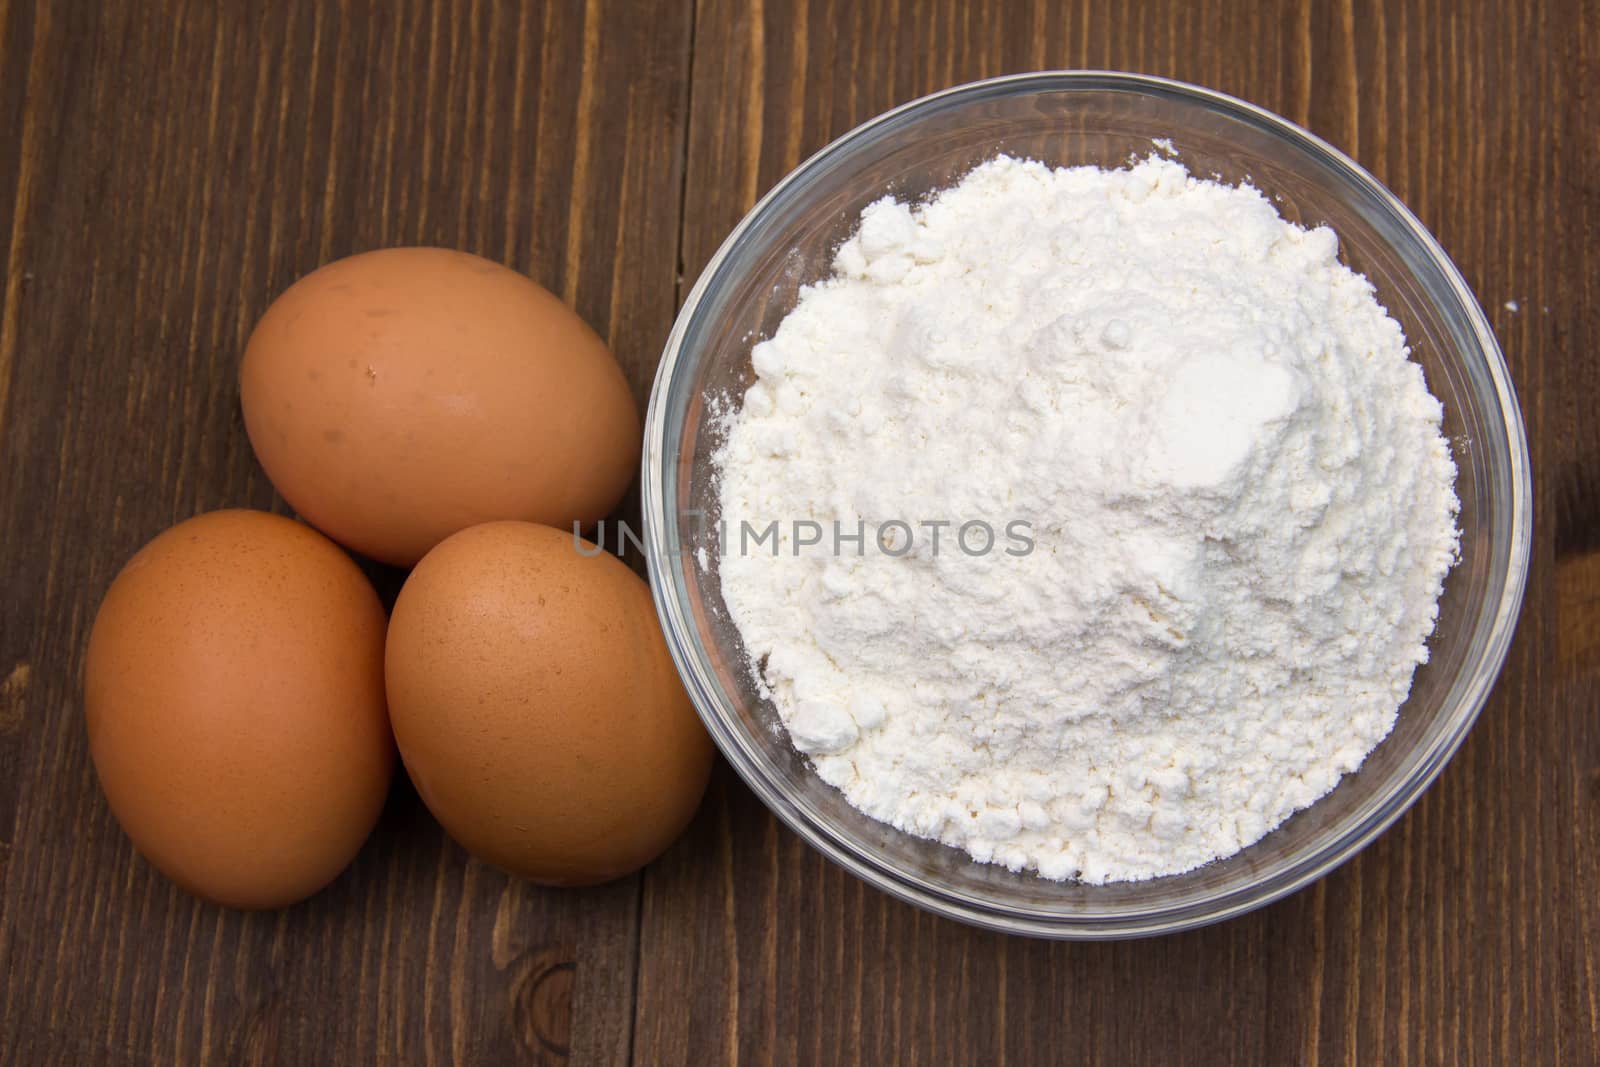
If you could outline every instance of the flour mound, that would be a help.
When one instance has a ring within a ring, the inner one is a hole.
[[[756,379],[730,416],[716,461],[724,529],[781,523],[777,554],[725,537],[718,563],[722,593],[762,687],[816,772],[868,815],[1015,870],[1101,883],[1176,874],[1239,851],[1327,793],[1390,732],[1435,623],[1443,578],[1457,556],[1455,468],[1441,430],[1441,407],[1367,280],[1340,264],[1335,234],[1288,224],[1256,189],[1195,179],[1176,161],[1154,157],[1121,170],[1057,169],[1000,156],[924,205],[877,201],[836,255],[832,277],[806,289],[774,335],[751,352]],[[899,520],[917,535],[902,553],[795,536],[796,520],[875,531]],[[1031,549],[1001,535],[990,552],[971,554],[954,543],[958,526],[1024,522]]]

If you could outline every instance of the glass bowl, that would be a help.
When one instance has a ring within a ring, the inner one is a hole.
[[[664,350],[646,420],[642,475],[646,551],[654,594],[669,646],[690,695],[722,753],[760,799],[805,840],[870,884],[937,913],[998,930],[1059,938],[1115,938],[1181,930],[1241,914],[1302,887],[1354,855],[1409,807],[1454,753],[1478,713],[1505,658],[1524,590],[1531,540],[1531,491],[1526,440],[1514,389],[1491,329],[1463,278],[1431,235],[1391,193],[1341,152],[1282,118],[1225,95],[1172,81],[1116,73],[1060,72],[1001,77],[936,93],[875,118],[828,145],[773,188],[728,237],[690,292]],[[862,207],[890,192],[905,200],[938,191],[999,152],[1065,165],[1119,166],[1151,152],[1156,138],[1166,138],[1191,172],[1233,183],[1246,179],[1272,199],[1284,217],[1307,226],[1330,224],[1341,240],[1341,260],[1373,281],[1382,303],[1400,323],[1445,413],[1444,428],[1459,468],[1461,561],[1447,577],[1429,663],[1419,670],[1392,734],[1330,794],[1241,852],[1182,875],[1100,886],[1055,882],[973,861],[962,851],[903,833],[856,810],[792,749],[774,708],[756,693],[741,641],[720,597],[716,552],[717,505],[711,457],[719,442],[715,413],[737,403],[752,379],[750,346],[770,334],[795,303],[800,285],[828,276],[834,249],[853,230]]]

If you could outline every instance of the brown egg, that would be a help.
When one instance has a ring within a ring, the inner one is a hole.
[[[594,884],[633,872],[665,850],[687,825],[705,789],[714,751],[673,668],[646,584],[616,557],[583,543],[590,556],[579,552],[572,533],[527,523],[497,522],[458,532],[428,553],[406,582],[394,609],[387,645],[386,674],[392,721],[404,763],[425,803],[453,837],[480,858],[534,881],[563,885]]]
[[[133,557],[111,585],[94,621],[85,668],[85,708],[92,757],[111,809],[139,851],[180,886],[217,903],[238,908],[277,908],[305,898],[333,880],[355,855],[380,815],[395,761],[383,696],[384,609],[361,571],[336,545],[301,523],[263,512],[229,510],[200,515],[162,533]]]
[[[637,465],[641,436],[637,409],[622,372],[600,338],[561,301],[522,274],[473,255],[436,248],[396,248],[356,255],[324,266],[293,285],[268,309],[250,338],[241,368],[241,401],[253,449],[277,490],[307,521],[352,550],[391,563],[410,566],[437,542],[459,529],[491,519],[524,519],[569,528],[574,521],[589,525],[606,515],[624,494]]]

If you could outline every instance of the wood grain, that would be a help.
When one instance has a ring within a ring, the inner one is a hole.
[[[1597,12],[1584,0],[1539,5],[1351,0],[964,3],[959,0],[468,0],[273,4],[0,0],[0,581],[0,1063],[390,1063],[1580,1063],[1600,1061],[1600,431],[1592,417],[1600,345]],[[1312,888],[1241,920],[1177,937],[1107,946],[1004,939],[896,904],[823,860],[777,823],[723,766],[689,835],[640,877],[581,894],[536,890],[474,863],[444,837],[404,785],[349,873],[307,904],[268,916],[222,912],[181,895],[134,855],[97,793],[84,742],[78,680],[86,631],[105,586],[134,548],[178,518],[226,504],[284,508],[254,463],[237,413],[235,364],[252,322],[289,281],[327,259],[384,244],[444,243],[523,268],[574,305],[614,345],[642,405],[676,301],[758,194],[826,141],[892,104],[975,77],[1045,67],[1103,67],[1171,75],[1240,95],[1302,123],[1351,153],[1406,200],[1448,248],[1490,312],[1518,384],[1534,454],[1537,523],[1534,568],[1518,638],[1501,682],[1464,748],[1416,808],[1361,856]]]
[[[99,797],[86,756],[77,682],[86,630],[104,587],[133,549],[177,518],[227,504],[283,507],[253,462],[237,413],[235,365],[253,320],[292,279],[330,258],[386,244],[439,243],[476,251],[523,269],[566,298],[611,341],[642,401],[673,310],[690,15],[683,5],[608,0],[540,5],[465,1],[448,4],[11,4],[3,18],[3,113],[21,133],[2,170],[6,257],[0,457],[0,679],[0,837],[5,891],[0,903],[0,1061],[23,1063],[363,1063],[626,1062],[629,1052],[639,897],[637,878],[584,895],[534,889],[467,860],[401,786],[379,830],[344,878],[307,904],[272,916],[226,913],[186,898],[135,857]]]
[[[1365,854],[1311,890],[1223,927],[1160,940],[1118,945],[1049,945],[982,934],[929,918],[862,887],[804,847],[732,780],[719,780],[690,843],[646,872],[635,1051],[641,1062],[1156,1062],[1582,1062],[1595,1058],[1596,749],[1593,682],[1555,694],[1549,645],[1561,621],[1551,614],[1554,552],[1559,526],[1542,522],[1527,610],[1504,679],[1463,751],[1415,810]],[[701,0],[697,9],[683,248],[691,279],[756,195],[828,140],[891,105],[956,82],[1037,67],[1115,68],[1167,75],[1227,90],[1289,116],[1352,153],[1404,198],[1452,251],[1500,328],[1533,432],[1539,515],[1550,515],[1552,466],[1566,462],[1564,520],[1595,506],[1593,430],[1557,440],[1594,394],[1593,344],[1597,309],[1585,253],[1597,234],[1592,179],[1574,173],[1574,146],[1594,139],[1572,90],[1595,86],[1586,24],[1486,4],[1007,4]],[[1557,412],[1546,409],[1555,374],[1576,374]],[[1593,593],[1594,569],[1569,577]]]

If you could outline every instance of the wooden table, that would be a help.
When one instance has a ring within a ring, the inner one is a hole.
[[[1358,3],[960,3],[955,0],[361,3],[0,2],[0,248],[5,250],[0,387],[0,1060],[9,1063],[930,1063],[1596,1062],[1600,1018],[1600,427],[1592,413],[1600,379],[1600,178],[1600,13],[1588,0]],[[308,903],[277,914],[230,914],[184,896],[137,858],[101,800],[87,755],[78,682],[87,630],[105,585],[136,547],[175,520],[222,505],[284,508],[251,457],[236,404],[236,363],[254,319],[292,279],[335,256],[395,243],[456,245],[515,265],[563,296],[610,339],[641,400],[685,287],[755,197],[825,141],[881,110],[934,89],[997,73],[1049,67],[1115,68],[1177,76],[1242,96],[1300,122],[1351,153],[1408,202],[1453,254],[1491,315],[1522,395],[1537,476],[1535,561],[1519,634],[1501,683],[1460,753],[1416,808],[1365,853],[1312,888],[1240,920],[1169,939],[1092,946],[1009,939],[918,913],[837,870],[777,823],[723,766],[688,836],[640,876],[581,893],[534,889],[467,859],[401,785],[375,835],[344,877]]]

